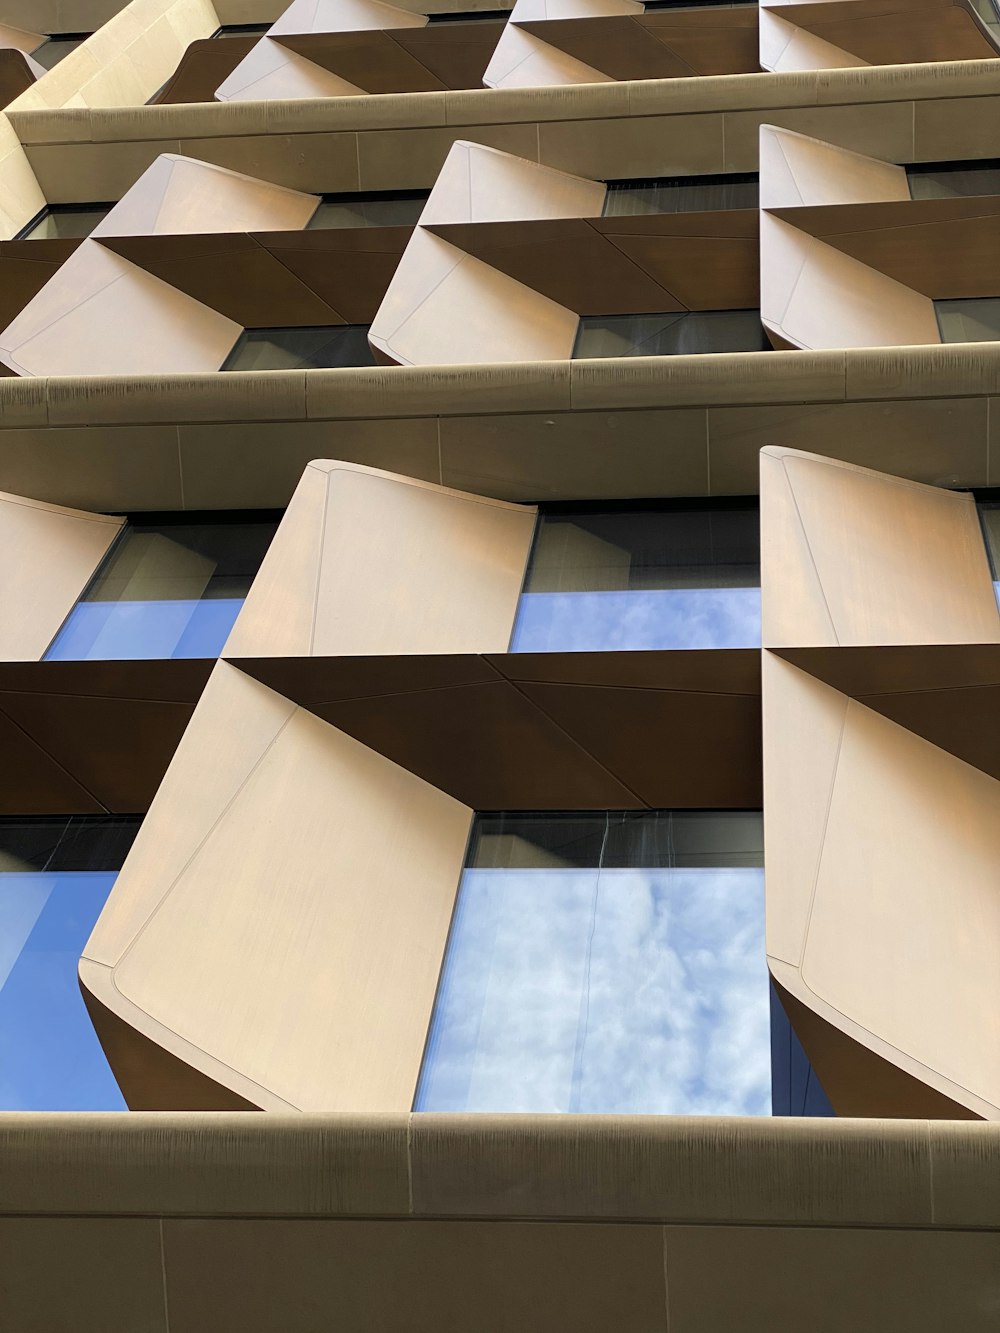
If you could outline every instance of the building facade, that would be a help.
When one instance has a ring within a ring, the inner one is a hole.
[[[994,0],[713,4],[625,0],[517,0],[513,8],[342,0],[0,0],[0,941],[0,1329],[61,1333],[348,1330],[700,1333],[785,1327],[995,1330],[1000,1319],[1000,727],[1000,15]]]

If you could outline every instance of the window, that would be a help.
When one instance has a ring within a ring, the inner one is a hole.
[[[936,300],[934,304],[943,343],[990,341],[1000,340],[1000,298],[966,298],[950,300]]]
[[[734,209],[757,208],[759,200],[759,178],[757,173],[732,173],[728,174],[633,180],[609,180],[602,216],[616,216]]]
[[[248,23],[246,24],[239,24],[223,25],[212,34],[212,39],[223,39],[236,38],[266,34],[269,30],[271,25],[266,23]]]
[[[1000,194],[1000,162],[993,160],[971,160],[964,161],[923,164],[911,164],[906,167],[911,197],[917,199]]]
[[[1000,498],[979,501],[979,511],[998,604],[1000,604]]]
[[[489,10],[444,12],[428,14],[428,24],[462,24],[472,22],[490,21],[495,22],[506,22],[511,12],[510,8]]]
[[[17,240],[38,240],[80,238],[89,236],[95,227],[108,215],[114,203],[95,203],[89,204],[49,205],[18,233]]]
[[[306,230],[366,227],[411,226],[417,223],[430,191],[406,191],[393,193],[354,193],[324,195]]]
[[[665,502],[657,508],[635,505],[581,509],[556,505],[540,515],[511,645],[514,652],[760,647],[759,517],[756,500],[723,502]]]
[[[277,526],[276,514],[229,517],[213,516],[200,520],[188,516],[152,521],[142,517],[128,523],[47,652],[47,660],[88,660],[215,657],[220,652]]]
[[[658,314],[604,316],[582,317],[572,356],[577,359],[637,356],[652,356],[769,350],[758,309],[727,311],[687,311]]]
[[[330,327],[305,327],[247,330],[241,337],[222,368],[226,371],[250,371],[371,366],[376,364],[368,342],[368,325],[341,325]]]
[[[767,1115],[772,1109],[770,993],[764,943],[762,824],[759,812],[616,812],[479,814],[475,820],[439,985],[415,1106],[418,1111],[556,1112]]]
[[[91,36],[91,33],[64,33],[51,35],[46,43],[32,53],[32,58],[46,70],[50,70]]]
[[[125,1107],[84,1006],[77,979],[78,960],[141,822],[133,817],[36,817],[0,819],[0,1110],[117,1110]]]

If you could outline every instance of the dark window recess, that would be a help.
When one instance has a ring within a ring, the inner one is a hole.
[[[915,199],[938,198],[1000,194],[1000,160],[981,160],[959,161],[906,165],[906,169],[911,197]]]
[[[573,354],[575,359],[671,355],[770,350],[757,309],[728,311],[692,311],[637,315],[588,316],[581,319]]]
[[[971,0],[971,7],[987,28],[994,41],[1000,42],[1000,0]]]
[[[65,33],[51,35],[46,43],[32,53],[32,58],[46,69],[50,70],[91,36],[91,33]]]
[[[411,226],[417,222],[429,195],[429,191],[407,191],[388,193],[349,193],[325,195],[307,225],[307,230],[364,227]]]
[[[748,6],[756,3],[756,0],[730,0],[730,3],[721,3],[717,0],[646,0],[644,7],[646,11],[698,8],[721,9],[728,9]]]
[[[609,181],[602,216],[629,216],[649,214],[756,208],[759,202],[759,177],[757,173],[732,173],[715,175]]]
[[[90,235],[93,230],[107,215],[115,204],[109,203],[49,205],[33,218],[14,238],[20,240],[37,240],[83,238]]]
[[[428,15],[428,24],[455,24],[485,21],[506,22],[510,15],[510,9],[495,9],[492,10],[443,12]]]
[[[0,817],[0,854],[4,872],[57,872],[72,871],[100,872],[120,869],[141,824],[141,818],[132,816],[39,816],[24,818],[18,817]]]
[[[934,304],[943,343],[948,343],[1000,341],[1000,297],[938,300]]]
[[[267,34],[271,25],[266,23],[254,23],[252,24],[242,24],[224,25],[211,35],[211,39],[225,39]]]
[[[992,575],[999,600],[1000,600],[1000,498],[987,500],[980,500],[978,504],[979,513]]]
[[[369,325],[342,325],[333,327],[256,329],[245,332],[221,369],[228,371],[248,371],[358,367],[376,365],[367,340]]]
[[[772,1116],[819,1117],[830,1117],[836,1114],[824,1091],[804,1049],[789,1020],[773,982],[770,988],[772,1106]]]

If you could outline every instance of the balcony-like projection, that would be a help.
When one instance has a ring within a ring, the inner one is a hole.
[[[368,341],[369,325],[340,325],[340,326],[255,329],[245,331],[222,367],[222,371],[249,371],[334,368],[376,365]]]
[[[755,499],[732,501],[664,503],[653,508],[636,505],[580,509],[554,506],[540,514],[511,644],[514,652],[743,648],[760,646],[759,517]]]
[[[748,209],[757,209],[759,201],[759,175],[755,172],[678,177],[608,181],[602,215],[608,217]]]
[[[974,160],[913,164],[905,166],[912,199],[945,198],[1000,194],[1000,162],[993,160]]]
[[[239,515],[236,511],[224,518],[214,515],[205,520],[165,518],[155,522],[143,517],[129,521],[45,655],[47,660],[88,660],[216,657],[222,648],[277,527],[278,516],[272,513]]]
[[[604,316],[588,316],[581,318],[572,355],[574,359],[678,355],[771,350],[761,323],[759,308],[718,311],[695,310],[657,314],[635,314]]]
[[[964,298],[949,300],[936,300],[934,304],[942,339],[944,343],[987,342],[1000,341],[1000,298]]]
[[[767,1115],[773,1110],[769,983],[765,959],[762,830],[759,812],[638,812],[480,814],[476,816],[446,953],[414,1109],[421,1111],[555,1112]]]
[[[366,227],[413,226],[418,221],[429,195],[429,190],[416,191],[332,194],[323,196],[321,202],[307,225],[307,230],[316,230]]]
[[[125,1105],[85,1009],[76,975],[79,958],[139,827],[140,819],[129,817],[0,818],[0,1111],[124,1110]]]

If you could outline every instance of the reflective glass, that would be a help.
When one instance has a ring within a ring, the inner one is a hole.
[[[221,650],[276,528],[276,519],[242,522],[129,523],[48,650],[47,660],[88,660],[215,657]]]
[[[770,1000],[765,956],[761,819],[758,813],[610,812],[604,814],[479,816],[457,902],[415,1106],[422,1111],[560,1112],[765,1115],[771,1112]]]
[[[226,371],[249,371],[372,366],[376,364],[368,343],[368,325],[343,325],[330,327],[302,327],[246,330],[222,368]]]
[[[429,195],[429,191],[410,191],[390,194],[345,194],[325,196],[308,223],[307,230],[364,227],[411,226],[417,222]]]
[[[223,25],[212,34],[212,39],[225,39],[245,37],[255,35],[264,35],[269,31],[270,25],[266,23],[260,24],[245,24]]]
[[[48,207],[41,216],[19,235],[19,239],[36,240],[79,238],[89,236],[94,229],[107,215],[111,208],[112,204],[95,204],[69,207]]]
[[[1000,604],[1000,501],[980,503],[979,508],[994,584],[998,604]]]
[[[758,173],[732,173],[728,174],[641,180],[609,181],[603,212],[603,216],[615,216],[756,208],[759,200]]]
[[[1000,340],[1000,298],[970,298],[968,299],[938,300],[934,303],[943,342],[950,343]]]
[[[965,162],[928,164],[914,164],[906,167],[911,197],[917,199],[1000,194],[1000,163],[974,160]]]
[[[754,501],[743,506],[565,511],[541,513],[510,649],[521,652],[760,647],[759,515]]]
[[[46,70],[50,70],[69,54],[80,46],[91,34],[63,34],[51,36],[48,41],[32,53],[32,58]]]
[[[141,822],[136,818],[0,818],[0,1110],[118,1110],[126,1108],[82,1001],[77,976],[79,958]]]
[[[581,318],[573,357],[579,359],[639,356],[652,356],[769,350],[758,309],[727,311],[691,311],[637,315],[589,316]]]

